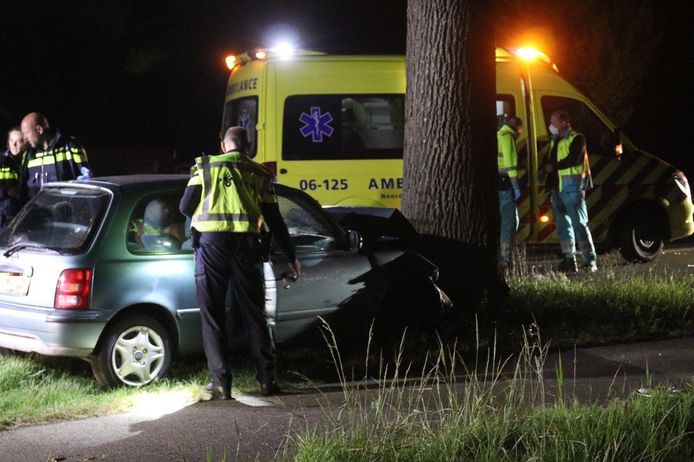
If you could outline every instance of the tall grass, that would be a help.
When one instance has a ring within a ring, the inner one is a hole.
[[[542,373],[546,349],[539,341],[532,343],[526,339],[521,352],[513,364],[511,377],[502,374],[509,362],[495,359],[495,352],[478,356],[481,373],[475,368],[467,370],[453,351],[442,347],[421,371],[412,371],[397,356],[390,367],[384,363],[377,390],[366,390],[363,384],[343,385],[345,403],[337,408],[324,409],[328,420],[325,431],[310,429],[294,437],[297,461],[591,461],[599,460],[650,461],[690,461],[694,455],[694,441],[689,433],[694,425],[694,392],[674,396],[658,392],[651,398],[634,396],[626,399],[615,399],[606,405],[582,404],[572,396],[559,393],[550,397]],[[557,386],[563,387],[563,377],[557,376]],[[340,368],[339,357],[336,352],[336,363]],[[457,372],[463,372],[462,384]]]

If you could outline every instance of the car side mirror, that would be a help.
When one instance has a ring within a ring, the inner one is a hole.
[[[348,233],[348,239],[349,249],[360,249],[362,246],[362,238],[361,234],[357,231],[353,230],[349,230]]]

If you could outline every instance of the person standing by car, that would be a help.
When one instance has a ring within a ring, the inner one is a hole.
[[[21,130],[26,140],[35,150],[27,162],[27,175],[26,180],[27,194],[30,199],[42,189],[44,184],[53,181],[59,181],[77,179],[87,179],[93,176],[88,164],[86,153],[81,144],[72,137],[51,128],[45,116],[37,112],[32,112],[24,117],[21,124]]]
[[[520,199],[521,192],[518,180],[518,157],[516,141],[523,129],[523,124],[520,118],[511,115],[497,132],[498,152],[499,193],[500,227],[500,251],[502,263],[506,268],[510,268],[512,263],[512,246],[519,223],[516,201]]]
[[[20,191],[22,164],[22,158],[26,156],[25,142],[19,127],[14,127],[8,132],[7,149],[0,157],[0,229],[4,229],[15,214],[20,204]]]
[[[566,272],[577,272],[576,243],[580,249],[585,263],[584,268],[591,272],[597,272],[596,253],[588,223],[588,215],[584,192],[592,187],[592,181],[585,137],[571,128],[569,114],[564,111],[556,111],[551,114],[549,130],[552,136],[548,161],[543,166],[546,176],[546,189],[551,196],[552,209],[564,259],[559,265],[558,270]]]
[[[271,173],[248,157],[246,153],[251,144],[246,130],[240,127],[232,127],[227,130],[221,143],[222,154],[198,157],[191,171],[191,177],[179,206],[180,212],[191,218],[192,231],[199,234],[195,239],[195,279],[201,314],[203,344],[212,381],[207,388],[213,399],[230,400],[232,376],[228,361],[225,303],[227,290],[231,290],[238,311],[242,317],[257,370],[256,377],[261,385],[261,395],[277,394],[280,390],[275,381],[275,359],[265,315],[265,295],[260,234],[266,222],[287,257],[294,279],[298,278],[301,272],[300,265],[290,242],[287,228],[280,214]]]

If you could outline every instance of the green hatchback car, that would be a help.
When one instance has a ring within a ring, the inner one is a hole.
[[[184,175],[137,175],[95,178],[86,181],[50,183],[24,207],[0,238],[0,348],[46,355],[79,357],[90,361],[95,378],[106,386],[142,386],[165,375],[174,356],[202,353],[201,332],[193,273],[194,265],[189,224],[177,208],[188,178]],[[274,342],[279,344],[296,339],[316,324],[318,317],[328,317],[363,289],[373,269],[403,256],[403,250],[365,251],[358,233],[345,230],[308,195],[298,190],[280,185],[276,186],[281,210],[305,274],[297,281],[284,280],[288,268],[279,252],[272,251],[264,266],[266,290],[266,314]],[[409,288],[434,287],[436,267],[423,261],[425,271],[412,272]],[[402,279],[391,283],[402,285]]]

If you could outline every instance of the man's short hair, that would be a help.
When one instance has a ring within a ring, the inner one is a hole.
[[[518,129],[523,127],[523,123],[521,119],[519,117],[515,116],[511,116],[509,117],[508,117],[505,123],[515,130],[519,130]]]
[[[250,142],[248,134],[245,128],[238,126],[232,126],[225,131],[224,140],[225,144],[229,144],[233,143],[238,149],[245,151],[250,147]]]
[[[558,117],[561,122],[566,122],[570,123],[570,117],[567,111],[559,110],[557,111],[552,112],[551,116],[555,116]]]

